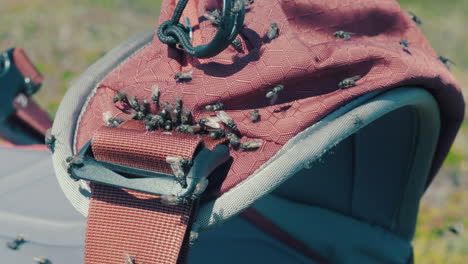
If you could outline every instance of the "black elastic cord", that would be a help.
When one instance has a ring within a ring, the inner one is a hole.
[[[245,12],[243,0],[223,0],[223,15],[221,19],[221,22],[218,27],[218,31],[213,40],[209,44],[193,47],[190,37],[190,30],[184,25],[179,22],[180,19],[189,0],[180,0],[175,8],[173,15],[169,20],[161,24],[158,30],[157,35],[161,42],[173,46],[179,43],[187,54],[197,57],[202,58],[212,57],[217,55],[230,45],[237,35],[240,30],[243,26]]]

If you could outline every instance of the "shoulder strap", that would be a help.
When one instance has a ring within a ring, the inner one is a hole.
[[[88,227],[86,236],[85,257],[85,264],[107,264],[124,263],[167,264],[184,263],[188,248],[189,236],[197,200],[187,199],[184,203],[171,205],[163,203],[163,198],[159,195],[95,183],[91,183],[92,193],[88,218]],[[92,149],[94,157],[97,161],[135,167],[141,169],[166,173],[170,173],[170,167],[166,161],[166,156],[175,156],[193,160],[201,143],[201,139],[192,135],[182,135],[174,132],[170,135],[159,132],[149,132],[135,129],[125,123],[123,128],[114,128],[104,127],[95,134],[92,140]]]

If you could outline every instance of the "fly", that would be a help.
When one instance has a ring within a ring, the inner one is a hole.
[[[191,119],[192,115],[191,116],[191,111],[187,109],[183,109],[180,115],[180,120],[181,124],[186,125],[191,123]]]
[[[26,242],[24,235],[20,234],[12,241],[6,243],[6,246],[12,250],[16,250],[19,249],[20,246]]]
[[[209,130],[209,134],[210,138],[215,139],[213,140],[219,139],[225,137],[225,133],[224,130],[220,129],[211,129],[213,130]]]
[[[418,25],[421,25],[422,24],[422,20],[414,13],[410,11],[408,13],[413,21]]]
[[[283,91],[284,90],[284,86],[280,84],[276,86],[270,91],[266,94],[266,98],[269,98],[270,100],[270,105],[271,105],[275,104],[278,98],[279,93]]]
[[[218,102],[212,105],[206,105],[205,108],[207,111],[216,111],[223,110],[224,104],[222,102]]]
[[[411,55],[411,53],[408,48],[409,46],[409,42],[406,40],[401,40],[399,43],[403,50],[405,52]]]
[[[140,107],[137,99],[136,96],[132,96],[129,101],[129,103],[130,107],[134,109],[135,111],[139,111],[140,110],[139,107]]]
[[[186,176],[183,169],[184,163],[183,159],[179,157],[173,156],[166,156],[166,161],[170,166],[172,170],[177,182],[183,187],[181,188],[185,188],[187,187],[187,183]]]
[[[226,137],[229,141],[230,144],[235,148],[239,147],[240,143],[240,141],[239,137],[235,134],[231,132],[227,132],[229,133],[226,133]]]
[[[205,118],[201,118],[198,122],[201,126],[204,126],[215,129],[219,129],[221,127],[219,123],[219,121],[220,121],[218,117],[209,117]]]
[[[248,151],[255,150],[261,147],[263,143],[264,142],[260,139],[256,139],[258,140],[253,140],[245,142],[241,144],[240,143],[240,148],[245,151]]]
[[[203,16],[214,25],[217,26],[221,23],[221,13],[219,9],[216,9],[212,11],[206,11]]]
[[[66,168],[67,172],[71,178],[72,177],[76,182],[78,179],[73,178],[71,172],[72,168],[78,168],[83,166],[84,164],[83,159],[79,157],[75,156],[70,156],[65,159],[66,164]]]
[[[218,111],[217,113],[217,117],[227,126],[231,129],[233,130],[237,130],[237,126],[231,117],[224,111]]]
[[[356,82],[361,79],[361,77],[360,75],[356,75],[356,76],[351,77],[343,80],[338,83],[338,88],[340,89],[344,89],[356,86]]]
[[[339,30],[334,33],[335,38],[344,39],[349,39],[352,37],[350,36],[355,34],[353,33],[347,32],[342,30]]]
[[[55,149],[55,144],[57,139],[56,138],[52,133],[52,129],[50,128],[48,129],[47,130],[45,136],[45,144],[52,153],[54,153]]]
[[[186,71],[188,72],[183,72],[177,73],[174,75],[174,79],[178,82],[187,82],[192,80],[192,72],[194,71]]]
[[[117,127],[125,121],[124,119],[120,118],[113,117],[110,111],[108,111],[103,113],[103,119],[106,125],[110,127]]]
[[[160,93],[159,89],[159,85],[155,84],[152,87],[152,101],[154,105],[158,108],[159,107]]]
[[[450,59],[443,56],[439,56],[439,60],[449,69],[450,69],[451,65],[456,65],[455,62],[454,62]]]
[[[115,103],[119,102],[123,102],[128,103],[128,99],[126,94],[125,91],[121,90],[119,91],[118,91],[116,95],[113,99],[114,104]]]
[[[243,52],[241,41],[239,37],[235,38],[231,44],[235,50],[239,52]]]
[[[269,28],[266,35],[269,41],[270,41],[278,37],[279,33],[279,29],[277,23],[272,23]]]
[[[198,199],[206,189],[207,188],[209,183],[208,179],[204,178],[198,183],[197,183],[192,194],[191,195],[191,199],[194,200]]]
[[[149,102],[145,99],[141,102],[139,109],[140,107],[140,112],[141,112],[145,115],[149,112],[150,108],[150,106]]]
[[[260,110],[256,109],[250,114],[250,120],[255,123],[256,121],[257,123],[260,119],[259,111]]]

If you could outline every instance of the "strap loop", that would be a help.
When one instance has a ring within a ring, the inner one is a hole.
[[[179,22],[183,12],[189,0],[180,0],[175,8],[174,13],[171,19],[161,24],[158,30],[158,37],[160,41],[168,45],[172,45],[180,44],[187,54],[200,58],[207,58],[215,56],[221,52],[229,46],[235,38],[243,26],[245,14],[244,1],[240,0],[223,0],[223,9],[221,22],[218,26],[218,30],[212,41],[207,44],[194,47],[192,45],[189,34],[189,29]]]

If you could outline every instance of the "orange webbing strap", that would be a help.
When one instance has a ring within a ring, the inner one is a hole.
[[[29,78],[35,85],[39,85],[43,82],[43,77],[33,64],[29,58],[26,54],[23,49],[19,48],[15,48],[13,52],[13,58],[15,65],[21,73],[23,76]]]
[[[16,111],[15,115],[21,120],[35,130],[41,134],[45,136],[47,130],[52,126],[52,122],[50,118],[47,113],[43,110],[30,98],[20,94],[15,98],[13,102],[13,106],[15,107]]]
[[[161,197],[154,195],[92,183],[92,194],[88,218],[88,227],[86,236],[85,257],[85,264],[105,264],[128,263],[128,258],[132,258],[135,263],[156,264],[169,264],[182,263],[185,258],[193,209],[195,205],[191,202],[180,205],[168,205],[161,203]],[[162,133],[160,131],[150,132],[133,129],[104,127],[95,133],[92,142],[93,155],[98,160],[167,173],[169,168],[164,159],[169,155],[192,159],[195,151],[202,140],[195,136],[175,133],[171,135]]]
[[[45,135],[47,130],[52,126],[52,122],[48,114],[44,111],[33,101],[28,97],[22,94],[18,94],[14,99],[13,104],[16,110],[15,116],[28,125],[39,133]],[[13,60],[16,67],[25,78],[29,78],[34,85],[42,85],[43,77],[26,54],[22,48],[15,48],[13,52]]]

